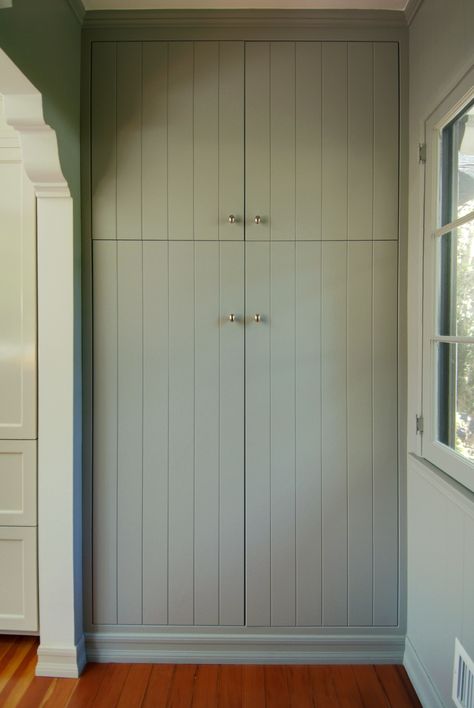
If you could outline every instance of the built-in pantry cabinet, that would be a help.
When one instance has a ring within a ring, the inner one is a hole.
[[[398,282],[399,80],[398,43],[387,41],[93,41],[90,92],[93,416],[93,450],[89,505],[92,522],[88,595],[89,632],[144,631],[222,627],[240,636],[266,629],[355,634],[395,630],[399,623],[397,374]]]
[[[3,100],[0,95],[0,211],[1,215],[0,236],[0,631],[36,631],[38,627],[37,596],[37,447],[36,296],[36,202],[33,187],[24,171],[18,134],[4,122]]]

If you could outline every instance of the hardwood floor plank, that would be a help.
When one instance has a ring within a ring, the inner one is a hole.
[[[106,675],[95,697],[93,705],[99,708],[115,708],[119,700],[126,680],[131,668],[131,664],[109,664]]]
[[[31,640],[25,640],[21,639],[14,643],[10,649],[6,653],[0,663],[0,697],[8,682],[13,679],[12,678],[24,659],[32,649],[35,649],[35,643]]]
[[[92,663],[87,665],[85,670],[77,684],[67,704],[67,708],[84,708],[84,706],[91,706],[107,673],[110,669],[110,665],[106,664],[96,664]]]
[[[242,667],[242,704],[243,708],[265,708],[266,704],[265,690],[264,667],[257,665],[246,665]]]
[[[238,665],[220,665],[219,671],[218,704],[219,708],[241,708],[242,704],[242,667]]]
[[[10,637],[11,636],[8,636],[4,637],[0,637],[0,662],[6,653],[12,646],[14,642],[14,638]]]
[[[157,706],[166,706],[169,697],[175,669],[175,665],[169,664],[158,665],[153,666],[147,690],[143,701],[142,708],[154,708]]]
[[[338,708],[340,707],[333,676],[331,672],[331,667],[327,666],[311,666],[309,670],[310,674],[314,701],[317,708]]]
[[[39,708],[62,708],[67,705],[70,698],[78,682],[78,679],[63,678],[61,679],[55,678],[57,679],[53,679],[45,694],[43,699],[39,705]]]
[[[41,706],[51,687],[57,679],[46,677],[33,677],[32,675],[30,684],[19,703],[18,704],[18,708],[37,708]]]
[[[291,708],[315,708],[315,704],[313,698],[311,679],[309,671],[307,666],[292,666],[287,668],[287,676],[290,702]]]
[[[363,703],[365,708],[391,708],[390,704],[383,688],[379,681],[373,665],[360,665],[354,672]]]
[[[192,708],[207,708],[217,705],[218,695],[218,684],[220,667],[217,665],[199,665],[197,668],[192,706]]]
[[[375,667],[375,672],[381,685],[382,686],[392,708],[410,708],[414,705],[413,700],[413,695],[408,693],[404,683],[396,667],[392,665],[379,665]]]
[[[120,697],[118,704],[118,708],[139,708],[142,704],[148,685],[152,668],[150,664],[133,664],[128,673]]]
[[[333,682],[336,688],[336,691],[341,708],[364,708],[364,705],[353,670],[353,666],[343,666],[340,665],[332,667]]]
[[[173,677],[170,693],[167,704],[167,708],[191,708],[196,673],[197,669],[197,665],[177,665]]]
[[[397,665],[395,668],[400,679],[404,685],[406,691],[410,698],[412,702],[412,706],[417,708],[421,708],[421,704],[414,688],[406,671],[404,667]]]
[[[37,651],[36,644],[32,644],[28,652],[9,681],[0,693],[0,705],[4,708],[16,708],[16,707],[26,692],[32,680],[37,661]]]
[[[271,708],[287,708],[290,704],[286,667],[282,666],[265,666],[264,670],[265,680],[265,692],[267,705]]]

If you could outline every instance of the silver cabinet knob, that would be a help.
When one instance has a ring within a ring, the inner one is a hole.
[[[232,224],[236,223],[237,219],[236,219],[235,215],[231,214],[230,216],[229,214],[228,221],[231,225]]]
[[[262,320],[261,314],[257,313],[254,315],[254,319],[256,323],[260,323]]]
[[[258,214],[256,217],[255,215],[254,221],[256,225],[257,223],[257,225],[261,223],[261,218]]]
[[[235,322],[237,319],[236,315],[232,313],[230,315],[229,313],[228,320],[231,322]]]

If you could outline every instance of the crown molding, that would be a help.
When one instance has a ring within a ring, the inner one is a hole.
[[[85,8],[83,4],[82,0],[67,0],[67,2],[74,15],[81,25],[83,25],[86,12]]]
[[[422,4],[423,0],[408,0],[404,13],[405,14],[406,22],[408,26],[411,24],[415,17]]]
[[[86,29],[114,28],[185,27],[245,27],[252,26],[293,27],[297,26],[312,27],[406,27],[406,20],[404,11],[369,10],[201,10],[120,10],[116,11],[86,11],[83,24]]]

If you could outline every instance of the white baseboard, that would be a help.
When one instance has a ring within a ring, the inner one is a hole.
[[[407,636],[405,644],[405,650],[403,664],[421,703],[424,708],[446,708],[430,678],[428,673],[418,656],[414,647]]]
[[[148,633],[98,632],[86,635],[86,648],[88,661],[113,662],[187,663],[291,664],[306,663],[326,664],[403,663],[404,637],[393,635],[330,635],[248,634]]]
[[[86,655],[86,650],[84,637],[82,637],[76,646],[68,647],[50,647],[40,644],[38,651],[38,660],[36,668],[36,676],[42,676],[68,678],[75,678],[79,677],[87,662]]]

